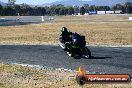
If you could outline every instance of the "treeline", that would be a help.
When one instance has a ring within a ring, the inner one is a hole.
[[[132,12],[132,3],[128,2],[127,1],[124,5],[118,4],[116,4],[116,5],[112,7],[106,6],[97,6],[93,5],[89,6],[88,4],[84,4],[82,7],[76,6],[70,6],[58,5],[54,5],[47,7],[49,6],[41,7],[36,7],[38,6],[32,7],[26,4],[17,5],[7,6],[1,6],[0,4],[0,15],[3,16],[17,16],[19,12],[19,15],[24,16],[29,16],[31,15],[36,16],[55,15],[69,15],[81,13],[83,15],[84,13],[88,13],[88,11],[106,11],[115,10],[113,11],[118,10],[122,10],[122,13],[126,13],[131,14]]]

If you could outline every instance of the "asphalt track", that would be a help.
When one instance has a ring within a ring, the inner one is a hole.
[[[18,63],[23,64],[41,65],[46,66],[57,68],[61,68],[61,67],[74,70],[79,66],[83,66],[89,71],[104,73],[123,74],[131,74],[132,76],[132,47],[104,47],[88,46],[92,53],[92,59],[85,59],[83,58],[79,59],[75,59],[67,55],[60,46],[42,45],[0,45],[0,62]]]
[[[44,23],[51,23],[55,21],[58,17],[56,16],[44,16],[43,19],[44,19],[42,22],[42,17],[40,16],[15,16],[17,17],[7,18],[0,18],[0,26],[8,26],[21,25],[35,24]]]
[[[43,17],[44,21],[42,21],[42,17],[40,16],[15,16],[17,17],[7,18],[0,18],[0,26],[8,26],[23,25],[33,24],[46,23],[51,23],[56,22],[56,20],[59,19],[60,19],[61,15],[60,17],[58,16],[45,16]],[[57,21],[58,22],[132,22],[128,20],[126,20],[126,19],[122,21],[118,20],[112,20],[114,21],[106,19],[91,20],[79,20],[75,19],[77,20],[72,20],[72,15],[70,20],[61,21]]]

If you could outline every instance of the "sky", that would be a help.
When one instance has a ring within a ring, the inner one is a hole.
[[[37,5],[38,4],[50,3],[55,1],[59,1],[57,0],[18,0],[15,2],[20,4],[21,3],[33,4]]]
[[[63,1],[61,0],[16,0],[16,4],[20,4],[24,3],[36,5],[40,4],[49,3],[57,1]],[[0,0],[0,1],[5,2],[6,2],[7,4],[8,0]],[[81,0],[84,1],[89,1],[87,0]]]
[[[21,3],[33,4],[37,5],[37,4],[50,3],[56,1],[62,1],[60,0],[16,0],[16,4],[23,4]],[[8,0],[0,0],[0,1],[5,2],[6,2],[7,4]]]

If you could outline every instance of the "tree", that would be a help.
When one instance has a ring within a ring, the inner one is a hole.
[[[83,6],[85,9],[85,13],[88,13],[89,9],[89,5],[88,4],[84,4]]]
[[[124,14],[125,11],[124,6],[120,4],[116,4],[116,5],[112,7],[112,10],[116,11],[114,10],[121,10]]]
[[[69,7],[68,10],[68,14],[70,15],[74,14],[74,10],[73,7]]]
[[[50,7],[46,7],[46,15],[51,15],[51,8]]]
[[[3,7],[4,6],[0,5],[0,15],[2,15]]]
[[[124,6],[126,13],[132,13],[132,3],[128,2],[126,2]]]
[[[37,14],[32,10],[34,8],[32,8],[28,5],[27,4],[22,4],[21,7],[20,11],[21,9],[20,14],[25,16],[26,15],[32,15],[32,13],[33,13]]]
[[[96,11],[96,6],[95,5],[91,5],[89,8],[90,11]]]
[[[14,5],[16,1],[17,0],[8,0],[9,5]]]
[[[65,13],[65,8],[63,7],[61,7],[59,11],[59,15],[64,15]]]
[[[76,6],[66,6],[59,4],[60,5],[56,5],[41,7],[36,6],[34,7],[30,7],[29,5],[25,4],[18,5],[14,4],[16,0],[7,0],[9,1],[9,5],[7,6],[1,6],[0,4],[0,15],[4,15],[8,16],[11,15],[15,16],[13,15],[18,15],[18,13],[21,15],[31,15],[40,16],[44,15],[42,16],[47,15],[69,15],[81,13],[83,15],[89,11],[102,11],[117,10],[122,10],[123,13],[132,13],[132,3],[128,2],[123,5],[119,4],[116,4],[116,5],[112,7],[112,9],[108,6],[97,6],[93,5],[89,6],[88,4],[84,4],[82,7]]]
[[[65,7],[64,11],[64,15],[68,15],[68,8]]]
[[[15,9],[14,8],[10,6],[6,6],[5,8],[4,6],[3,15],[9,16],[13,16],[16,15]]]
[[[79,12],[79,7],[78,6],[74,6],[74,13],[77,15],[80,11]]]
[[[41,8],[42,15],[44,16],[46,14],[46,10],[43,6],[43,8]]]
[[[109,11],[110,9],[110,7],[108,6],[96,6],[96,10],[101,11]]]
[[[16,14],[17,16],[19,12],[19,15],[21,11],[21,7],[18,5],[14,5],[14,8],[16,12]]]
[[[86,8],[82,7],[80,9],[80,14],[83,15],[85,14],[85,9]]]
[[[51,7],[50,5],[51,15],[55,15],[55,13],[56,15],[55,10],[57,6],[56,5],[52,5]]]
[[[111,10],[110,9],[110,7],[108,6],[104,6],[104,10],[107,11]]]
[[[55,14],[58,15],[59,15],[60,9],[58,6],[56,9],[55,7]]]

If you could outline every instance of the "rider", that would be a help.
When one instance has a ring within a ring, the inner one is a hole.
[[[69,32],[67,28],[66,27],[62,27],[61,32],[62,32],[61,37],[62,35],[61,39],[62,37],[61,42],[63,43],[71,41],[70,35],[73,33]]]
[[[72,33],[72,38],[73,42],[77,44],[81,47],[85,47],[86,44],[85,37],[86,36],[80,35],[79,34],[75,32],[76,33]]]
[[[61,31],[62,33],[60,38],[60,42],[66,45],[64,46],[67,47],[71,45],[71,43],[74,43],[79,45],[81,47],[79,48],[85,47],[86,44],[85,37],[86,36],[80,35],[79,34],[75,32],[76,33],[69,32],[67,28],[66,27],[62,27]]]

